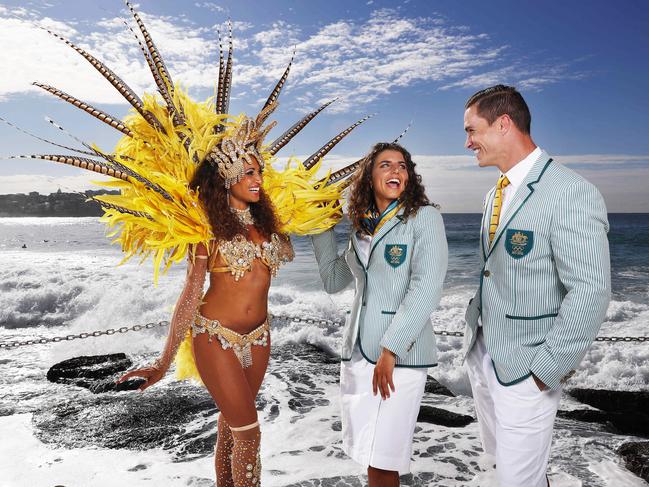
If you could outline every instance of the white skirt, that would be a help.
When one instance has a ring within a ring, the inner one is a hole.
[[[379,394],[373,396],[372,379],[375,365],[365,360],[356,344],[350,361],[342,361],[341,366],[341,395],[343,448],[346,454],[358,463],[366,467],[371,466],[382,470],[397,471],[402,475],[409,473],[413,436],[427,377],[427,368],[395,367],[393,374],[395,393],[391,391],[389,399],[383,400]]]

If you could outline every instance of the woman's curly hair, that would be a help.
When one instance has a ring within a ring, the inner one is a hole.
[[[198,190],[199,198],[208,216],[216,240],[231,240],[237,233],[247,236],[248,232],[237,216],[230,209],[228,199],[228,192],[225,188],[225,181],[218,171],[216,167],[205,159],[199,165],[189,185],[192,190]],[[259,202],[250,204],[251,213],[255,222],[255,226],[265,239],[269,239],[273,233],[279,233],[279,225],[273,204],[261,187]]]
[[[363,231],[362,221],[363,216],[370,206],[375,203],[372,187],[372,170],[378,154],[385,150],[395,150],[402,154],[406,163],[408,175],[408,182],[400,198],[404,210],[402,218],[406,219],[415,214],[420,207],[432,204],[426,196],[421,176],[415,172],[416,165],[412,160],[411,154],[398,143],[381,142],[374,145],[362,161],[360,170],[356,173],[352,182],[351,191],[348,204],[348,213],[354,229],[358,231]]]

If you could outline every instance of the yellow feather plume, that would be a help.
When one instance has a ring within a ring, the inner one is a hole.
[[[241,124],[244,116],[216,115],[212,100],[200,103],[192,100],[178,85],[174,91],[174,104],[182,109],[185,119],[184,125],[174,127],[173,118],[157,96],[147,95],[143,97],[144,109],[152,113],[161,123],[163,130],[155,130],[139,113],[133,112],[123,121],[133,133],[133,137],[124,136],[117,144],[114,151],[117,162],[141,176],[146,182],[131,177],[128,181],[115,181],[99,184],[120,190],[120,194],[99,196],[98,200],[148,215],[151,219],[106,208],[102,219],[112,230],[110,234],[121,247],[125,255],[124,262],[135,255],[144,260],[151,256],[154,260],[154,284],[158,281],[160,271],[166,272],[173,263],[183,261],[192,245],[209,242],[214,237],[207,215],[199,202],[198,193],[188,188],[197,166],[196,160],[201,161],[212,147]],[[304,235],[319,233],[336,224],[342,216],[340,205],[342,186],[338,184],[325,186],[328,176],[323,180],[316,176],[320,163],[306,170],[298,160],[292,158],[282,171],[272,167],[273,158],[270,153],[262,151],[266,166],[263,186],[275,206],[283,233]],[[222,123],[227,129],[215,135],[213,127]],[[187,147],[186,137],[191,141]]]

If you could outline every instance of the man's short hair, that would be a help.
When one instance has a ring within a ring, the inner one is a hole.
[[[479,91],[470,97],[465,105],[465,109],[475,105],[479,116],[486,119],[490,125],[500,116],[506,114],[511,118],[517,128],[522,132],[529,135],[531,126],[531,115],[528,106],[520,93],[514,87],[503,85],[496,85]]]

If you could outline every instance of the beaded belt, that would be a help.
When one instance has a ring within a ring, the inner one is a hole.
[[[213,336],[217,336],[224,350],[232,348],[243,368],[249,368],[252,364],[251,345],[267,346],[270,327],[270,322],[268,316],[261,325],[250,332],[246,334],[240,334],[224,326],[217,320],[211,320],[197,313],[192,326],[192,333],[193,338],[202,333],[208,333],[208,341],[211,342]]]

